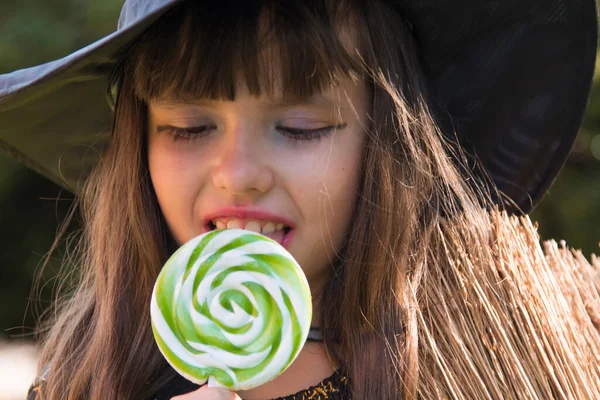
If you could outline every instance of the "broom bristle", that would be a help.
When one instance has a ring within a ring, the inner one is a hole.
[[[469,233],[457,232],[449,221],[438,230],[438,245],[445,249],[445,257],[437,257],[428,269],[428,273],[415,292],[416,300],[420,306],[420,392],[421,398],[492,399],[584,399],[599,398],[600,391],[600,261],[593,255],[589,263],[581,252],[568,249],[565,244],[548,241],[541,243],[536,228],[527,216],[519,218],[496,211],[490,213],[489,249],[484,249],[485,259],[475,259],[469,246]]]

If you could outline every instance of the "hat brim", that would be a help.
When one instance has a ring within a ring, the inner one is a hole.
[[[438,106],[436,111],[444,129],[450,132],[456,130],[463,144],[474,151],[499,189],[523,212],[529,212],[552,184],[572,148],[586,108],[593,76],[597,44],[597,13],[595,0],[506,1],[481,0],[461,3],[430,0],[417,0],[399,3],[399,7],[414,28],[425,71]],[[167,10],[181,1],[160,0],[157,7],[132,24],[62,59],[46,64],[0,76],[0,147],[34,170],[71,191],[77,192],[107,144],[113,122],[113,115],[106,96],[110,76],[129,47],[141,33]]]
[[[496,186],[515,205],[507,207],[515,211],[530,212],[548,190],[568,157],[582,122],[589,98],[597,53],[597,6],[594,0],[489,1],[465,2],[442,2],[434,0],[408,1],[407,11],[416,28],[422,50],[423,64],[439,106],[438,114],[446,131],[456,130],[463,146],[475,152]]]
[[[108,100],[108,86],[111,75],[127,50],[143,31],[174,5],[183,0],[153,2],[153,7],[145,11],[144,17],[134,21],[121,29],[63,58],[44,64],[0,76],[0,148],[27,166],[73,193],[77,193],[91,170],[98,162],[100,154],[106,146],[112,128],[114,115]]]

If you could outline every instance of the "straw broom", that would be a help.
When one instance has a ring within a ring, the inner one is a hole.
[[[568,249],[564,242],[548,241],[541,243],[536,226],[526,217],[509,216],[503,212],[494,211],[489,214],[489,225],[482,229],[489,241],[489,248],[473,250],[470,246],[469,233],[457,232],[449,222],[438,228],[431,266],[413,291],[419,310],[419,397],[429,399],[592,399],[600,397],[600,261],[593,255],[590,262],[578,251]]]

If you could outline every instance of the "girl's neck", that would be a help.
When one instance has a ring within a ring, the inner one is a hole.
[[[250,390],[237,392],[240,397],[245,400],[272,398],[282,397],[293,394],[306,389],[317,384],[333,374],[337,368],[329,358],[326,353],[324,344],[316,342],[307,342],[294,362],[279,376],[273,380],[265,384]]]

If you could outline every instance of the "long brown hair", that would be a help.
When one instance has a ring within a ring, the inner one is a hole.
[[[45,392],[48,398],[148,398],[173,375],[155,346],[150,327],[148,301],[156,276],[174,246],[163,220],[147,172],[145,126],[147,101],[160,95],[233,100],[239,71],[252,94],[287,92],[303,96],[333,86],[345,76],[365,80],[372,92],[359,197],[354,220],[345,245],[332,265],[331,276],[322,294],[321,320],[328,352],[348,376],[354,399],[474,398],[527,395],[580,394],[568,378],[546,379],[545,371],[565,371],[593,390],[594,371],[580,371],[589,358],[579,347],[593,345],[597,356],[600,340],[583,322],[580,330],[572,319],[571,335],[582,340],[568,342],[548,332],[543,322],[553,321],[551,305],[534,325],[514,322],[515,313],[536,311],[529,303],[542,289],[521,293],[510,272],[499,268],[524,259],[543,266],[532,230],[519,230],[494,210],[484,176],[474,177],[463,152],[451,135],[443,136],[433,116],[413,34],[401,10],[382,0],[233,2],[224,0],[208,7],[192,0],[174,7],[140,38],[126,57],[117,75],[119,88],[113,132],[110,143],[80,196],[84,229],[79,246],[79,282],[72,294],[60,304],[44,347],[39,366],[51,365]],[[512,347],[519,333],[543,337],[546,345]],[[554,345],[578,353],[570,358],[547,357]],[[521,369],[527,349],[538,351]],[[539,372],[531,373],[535,360],[541,360]],[[355,47],[348,46],[346,33],[354,39]],[[530,247],[520,244],[514,238],[522,238]]]

